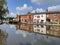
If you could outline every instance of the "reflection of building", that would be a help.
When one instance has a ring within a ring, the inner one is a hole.
[[[16,29],[19,30],[17,29],[26,31],[31,32],[38,33],[50,35],[56,36],[60,36],[60,26],[48,26],[42,25],[44,26],[38,25],[32,25],[23,24],[19,25],[16,25]]]
[[[34,32],[43,33],[41,34],[46,34],[46,26],[42,25],[44,26],[38,25],[34,25],[33,28],[34,28]]]
[[[33,26],[31,25],[22,24],[20,25],[16,25],[16,29],[24,30],[29,32],[33,32]]]
[[[55,36],[60,36],[60,26],[50,26],[50,29],[46,31],[46,35],[47,34]]]

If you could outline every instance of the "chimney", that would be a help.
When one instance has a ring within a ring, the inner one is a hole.
[[[18,18],[18,13],[17,16]]]
[[[37,13],[37,11],[34,12]]]
[[[48,9],[46,9],[46,12],[48,12]]]

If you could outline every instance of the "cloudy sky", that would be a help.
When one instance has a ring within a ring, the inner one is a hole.
[[[60,11],[60,0],[7,0],[7,3],[10,14],[9,12],[9,16],[15,17],[17,13],[18,14],[25,14],[29,12],[34,13],[36,11],[37,12],[41,12],[46,11],[47,8],[49,12],[50,11]]]

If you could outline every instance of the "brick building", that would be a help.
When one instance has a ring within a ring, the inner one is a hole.
[[[25,15],[20,15],[15,18],[15,19],[18,23],[19,21],[24,23],[24,22],[28,23],[30,22],[31,24],[32,22],[39,23],[42,21],[45,22],[43,23],[47,22],[55,24],[60,24],[60,12],[44,12],[40,13],[33,13],[35,14],[30,13]]]
[[[20,19],[19,18],[20,22],[24,23],[27,22],[27,16],[25,15],[20,15],[21,18]]]
[[[46,15],[46,21],[56,24],[60,24],[60,12],[47,12]]]
[[[24,15],[17,15],[17,16],[14,20],[18,22],[19,22],[19,21],[23,23],[26,23],[31,22],[29,23],[33,22],[33,15],[31,14],[28,14]]]

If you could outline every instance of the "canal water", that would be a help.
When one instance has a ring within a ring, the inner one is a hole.
[[[45,26],[41,25],[32,25],[22,24],[18,25],[20,24],[3,24],[1,25],[0,26],[0,45],[60,45],[60,26],[47,26],[43,25]]]

